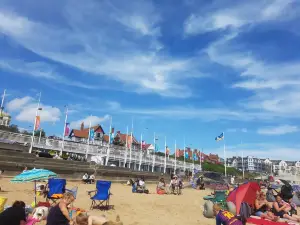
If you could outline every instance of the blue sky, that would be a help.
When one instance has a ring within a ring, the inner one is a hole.
[[[222,155],[223,143],[214,141],[215,137],[224,131],[228,155],[249,155],[282,159],[295,159],[295,155],[299,155],[300,146],[298,142],[300,109],[300,63],[299,46],[300,3],[296,0],[261,0],[244,1],[222,0],[196,1],[198,0],[158,1],[88,0],[84,2],[72,0],[35,1],[0,0],[1,7],[0,12],[0,91],[7,89],[8,94],[5,103],[6,110],[13,115],[13,122],[26,129],[33,123],[38,91],[42,92],[42,104],[41,125],[48,134],[62,135],[64,116],[64,105],[68,105],[70,110],[68,121],[75,127],[82,121],[102,124],[104,128],[108,130],[110,116],[112,116],[115,129],[126,133],[126,126],[131,127],[132,117],[134,122],[134,132],[137,137],[143,132],[147,142],[152,142],[155,131],[162,147],[165,135],[171,150],[175,140],[182,149],[185,136],[186,145],[203,148],[205,153],[213,152]]]

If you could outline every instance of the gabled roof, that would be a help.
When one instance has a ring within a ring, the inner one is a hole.
[[[77,129],[72,129],[69,136],[81,138],[88,138],[89,132],[89,128],[86,128],[82,129],[79,130]],[[97,125],[90,128],[95,130],[94,131],[98,133],[103,133],[104,135],[104,131],[102,127],[100,126],[102,125]]]
[[[126,138],[128,143],[129,141],[130,143],[131,137],[131,135],[123,134],[119,132],[118,131],[115,137],[115,138],[119,137],[121,142],[125,143],[124,144],[126,143]],[[140,144],[134,136],[133,134],[133,142],[131,143],[136,144]]]

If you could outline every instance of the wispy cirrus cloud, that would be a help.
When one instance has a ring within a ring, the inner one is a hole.
[[[217,30],[223,30],[228,28],[233,29],[238,29],[244,26],[253,24],[276,20],[287,20],[291,18],[296,15],[292,13],[288,13],[291,8],[292,10],[293,4],[291,4],[297,1],[293,0],[288,0],[286,1],[277,0],[273,1],[249,1],[245,2],[241,1],[239,3],[231,4],[226,5],[226,1],[222,3],[215,4],[214,10],[209,8],[205,8],[205,12],[194,13],[190,15],[184,24],[184,31],[186,35],[193,35],[200,34]]]
[[[296,126],[288,125],[280,125],[282,126],[270,127],[266,127],[258,129],[257,132],[258,134],[267,135],[282,135],[292,133],[298,132],[299,130],[300,129]]]
[[[126,85],[128,91],[134,91],[140,93],[155,93],[163,96],[174,97],[188,97],[192,95],[191,90],[182,81],[190,77],[192,73],[194,78],[197,65],[197,61],[178,57],[172,57],[167,54],[159,54],[163,46],[157,38],[160,34],[160,15],[153,4],[149,1],[132,1],[126,4],[122,1],[98,1],[90,0],[83,4],[71,0],[58,4],[53,4],[53,9],[62,19],[61,23],[49,24],[34,18],[30,15],[25,13],[15,4],[9,4],[0,11],[0,32],[7,36],[25,48],[43,57],[72,67],[85,72],[94,79],[103,78],[119,82]]]
[[[20,74],[24,76],[29,76],[37,78],[44,79],[57,83],[69,86],[80,87],[78,88],[94,89],[98,89],[99,87],[92,85],[87,84],[83,82],[78,81],[69,79],[64,76],[60,75],[59,75],[54,66],[52,66],[49,64],[42,62],[27,62],[19,60],[13,60],[1,59],[0,62],[0,69]]]

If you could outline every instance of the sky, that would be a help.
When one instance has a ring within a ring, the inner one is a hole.
[[[244,154],[263,158],[267,157],[275,159],[300,160],[300,142],[298,144],[300,113],[300,3],[296,0],[205,0],[134,0],[130,1],[116,0],[87,0],[83,2],[75,0],[0,0],[0,93],[7,89],[5,101],[5,110],[13,116],[13,123],[24,129],[32,129],[39,94],[41,91],[41,126],[48,135],[63,135],[66,104],[69,110],[68,121],[74,129],[83,121],[87,127],[90,121],[92,125],[101,124],[107,133],[111,119],[116,131],[126,132],[127,125],[131,131],[133,120],[133,131],[138,140],[143,133],[143,138],[146,142],[153,143],[154,131],[162,149],[166,138],[167,144],[173,152],[176,139],[178,149],[186,146],[203,149],[204,153],[216,153],[223,157],[223,144],[226,146],[227,157]],[[225,141],[215,142],[215,137],[224,131]]]

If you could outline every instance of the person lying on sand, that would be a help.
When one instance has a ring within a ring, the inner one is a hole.
[[[110,221],[104,216],[89,216],[85,213],[81,213],[75,218],[74,223],[74,225],[122,225],[124,224],[120,221],[120,217],[118,215],[115,222],[114,221]]]
[[[216,217],[216,225],[241,225],[244,224],[231,213],[227,211],[221,209],[220,205],[216,204],[214,204],[213,208],[213,212]]]

